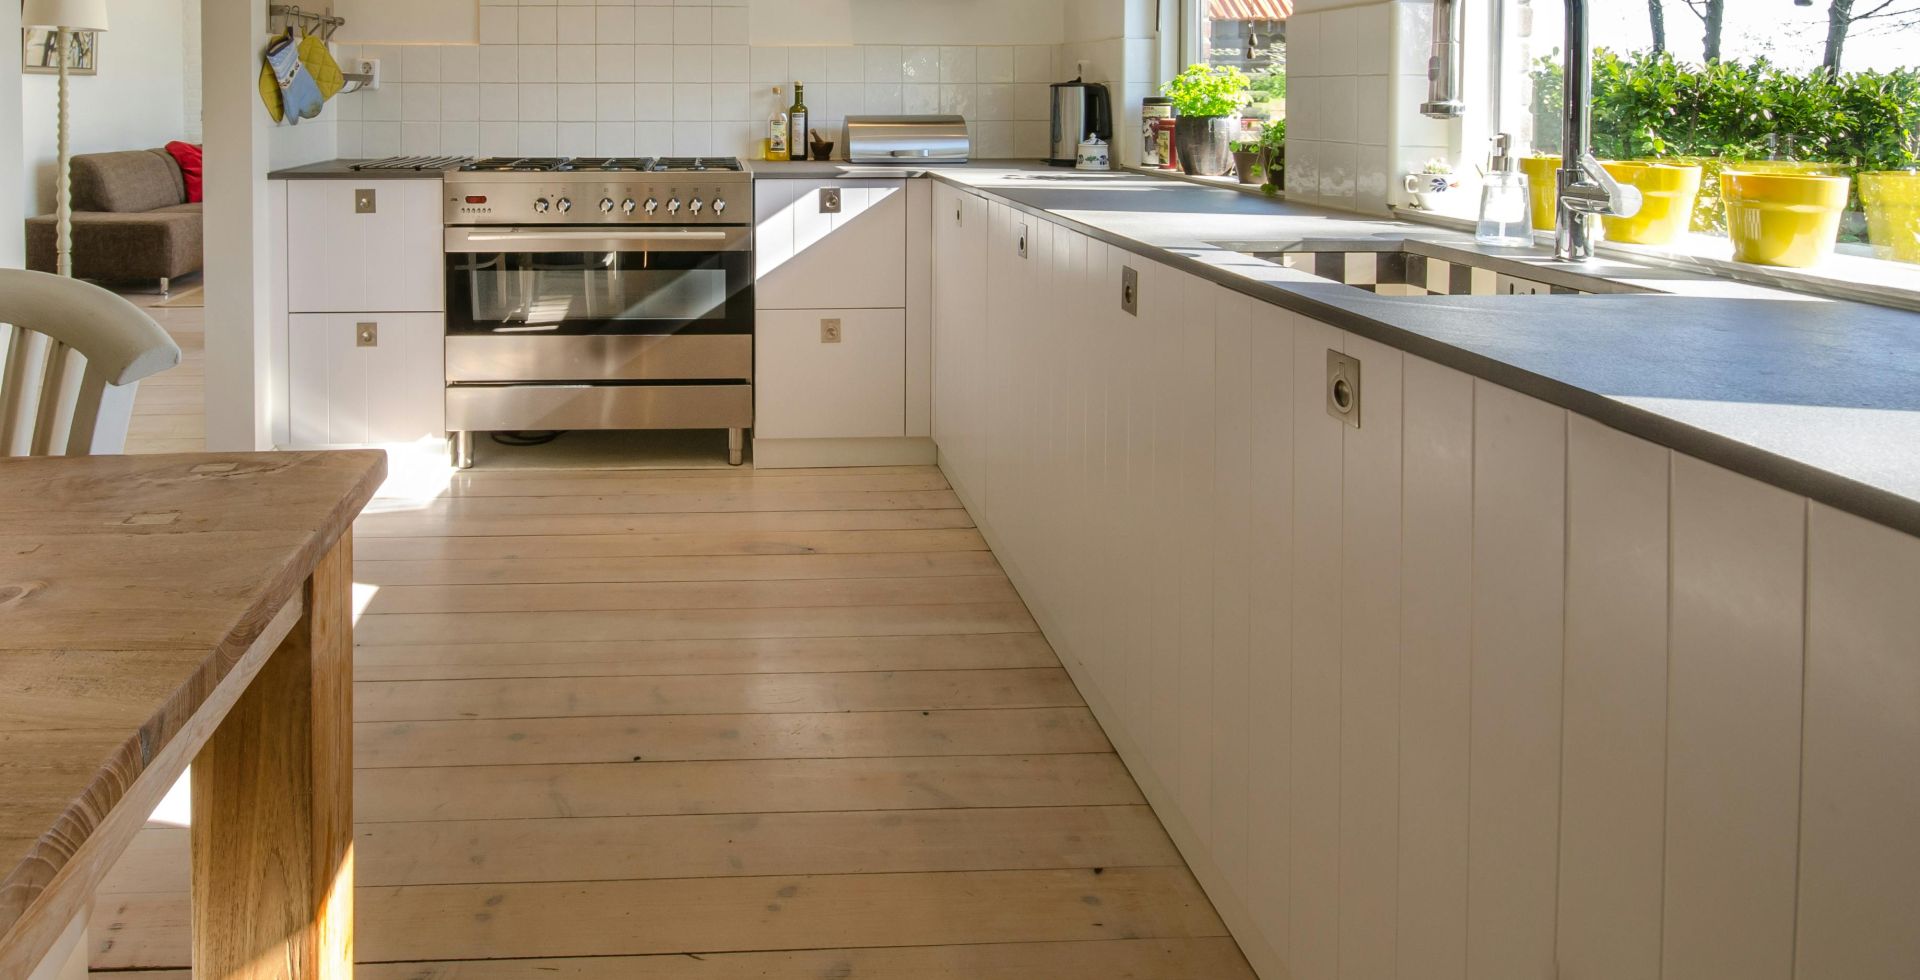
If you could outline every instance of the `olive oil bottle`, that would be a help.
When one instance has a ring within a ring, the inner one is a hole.
[[[790,160],[789,125],[788,113],[780,105],[783,89],[777,85],[773,88],[774,100],[774,110],[768,121],[768,136],[765,157],[767,161],[782,162]]]
[[[808,157],[807,143],[808,121],[808,110],[804,100],[804,88],[802,82],[794,82],[795,94],[793,103],[787,111],[788,129],[787,147],[792,161],[805,161]]]

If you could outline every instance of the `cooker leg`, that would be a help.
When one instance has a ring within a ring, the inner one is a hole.
[[[472,431],[458,431],[451,434],[449,442],[451,453],[451,464],[458,469],[468,469],[474,465],[474,456],[473,435]]]
[[[743,464],[744,429],[740,428],[729,428],[728,433],[728,459],[729,465],[738,466]]]

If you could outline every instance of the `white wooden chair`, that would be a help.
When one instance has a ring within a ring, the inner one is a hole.
[[[5,347],[4,371],[0,375],[0,456],[118,454],[124,449],[137,382],[180,363],[181,349],[151,317],[126,299],[90,283],[38,272],[0,268],[0,343]]]

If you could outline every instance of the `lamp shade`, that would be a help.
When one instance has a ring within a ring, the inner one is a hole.
[[[22,24],[27,27],[62,28],[81,30],[104,31],[108,29],[107,0],[25,0],[22,12]]]

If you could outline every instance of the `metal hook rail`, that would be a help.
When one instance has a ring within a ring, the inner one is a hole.
[[[268,9],[270,33],[282,33],[294,26],[309,28],[320,34],[323,40],[330,41],[337,30],[346,23],[345,19],[334,15],[329,11],[316,13],[304,10],[299,5],[283,4],[269,4]]]

